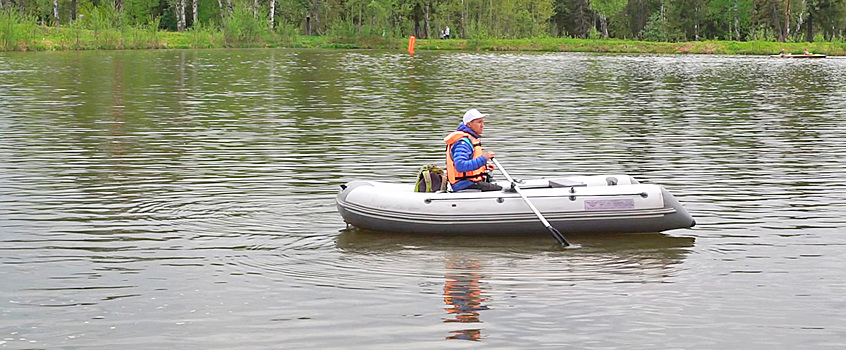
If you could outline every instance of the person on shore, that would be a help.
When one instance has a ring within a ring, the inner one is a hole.
[[[496,155],[493,151],[483,151],[480,139],[484,129],[485,118],[489,116],[474,108],[465,112],[457,129],[444,138],[446,145],[446,163],[447,177],[453,192],[469,189],[477,189],[483,191],[495,191],[502,190],[501,186],[489,182],[490,176],[487,172],[495,170],[495,166],[487,162]]]
[[[444,39],[449,39],[450,37],[450,27],[448,26],[447,25],[444,31]]]

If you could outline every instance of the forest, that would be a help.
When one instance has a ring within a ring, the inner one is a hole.
[[[685,42],[710,40],[790,42],[843,41],[846,28],[846,0],[498,0],[113,0],[0,0],[0,41],[13,42],[15,33],[36,27],[69,29],[62,35],[79,37],[82,30],[98,34],[110,30],[134,30],[140,33],[171,32],[220,33],[228,39],[250,41],[273,35],[276,40],[303,35],[351,38],[406,38],[411,35],[424,39],[440,39],[448,26],[450,38],[471,39],[570,38],[635,40],[657,42]]]

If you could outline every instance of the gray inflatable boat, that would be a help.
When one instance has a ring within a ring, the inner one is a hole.
[[[369,231],[439,234],[549,234],[547,230],[523,199],[511,188],[509,182],[499,182],[504,190],[488,192],[470,191],[425,193],[413,192],[414,185],[357,180],[344,184],[336,198],[338,209],[346,224]],[[695,226],[695,221],[679,202],[662,185],[642,184],[628,175],[600,175],[519,181],[519,188],[551,224],[562,233],[624,233],[657,232]]]

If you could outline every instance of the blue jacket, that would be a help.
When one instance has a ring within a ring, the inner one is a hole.
[[[488,160],[483,156],[476,158],[472,158],[473,152],[473,147],[471,144],[469,139],[464,138],[452,145],[451,154],[456,170],[460,172],[468,172],[479,168],[485,165]],[[461,180],[452,185],[452,191],[459,191],[465,189],[474,183],[473,181],[465,179],[466,180]],[[456,130],[465,132],[480,140],[480,136],[479,136],[463,123],[461,123]]]

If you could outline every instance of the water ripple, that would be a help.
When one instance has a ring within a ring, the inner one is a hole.
[[[843,280],[837,272],[846,256],[844,186],[846,60],[770,60],[763,57],[432,52],[411,56],[394,52],[287,50],[173,50],[148,52],[80,52],[0,55],[0,196],[0,295],[4,346],[109,348],[122,345],[156,348],[191,347],[213,348],[324,347],[365,348],[386,339],[423,339],[415,347],[444,347],[435,341],[473,338],[500,347],[663,347],[706,348],[768,343],[742,330],[752,329],[785,346],[838,340],[844,329],[837,324]],[[463,111],[472,106],[490,114],[484,141],[516,177],[627,172],[644,182],[665,185],[697,219],[697,227],[665,234],[569,237],[582,248],[561,251],[550,237],[460,237],[388,235],[345,229],[333,202],[339,184],[355,178],[411,182],[421,164],[443,162],[443,136],[455,128]],[[345,336],[333,341],[314,329],[337,329]],[[270,330],[260,339],[242,340],[257,329]]]

